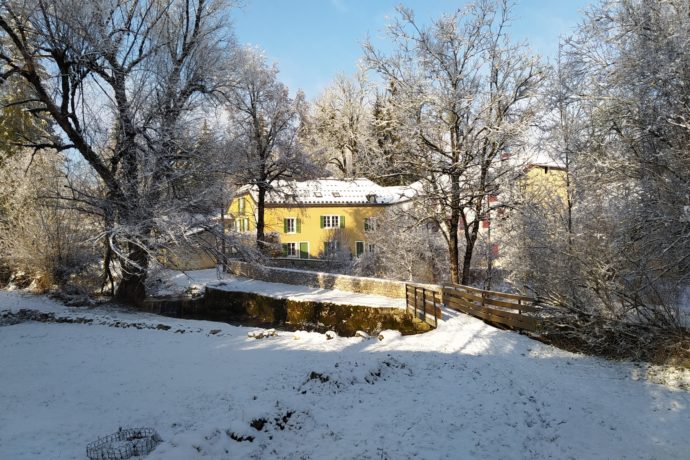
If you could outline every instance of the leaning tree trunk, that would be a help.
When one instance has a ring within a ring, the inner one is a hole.
[[[127,304],[136,305],[140,305],[145,298],[146,294],[145,284],[148,266],[148,253],[143,247],[135,243],[129,243],[129,252],[127,260],[121,261],[122,265],[122,278],[115,295],[116,300]]]

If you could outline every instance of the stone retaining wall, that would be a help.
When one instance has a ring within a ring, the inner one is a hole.
[[[320,259],[305,259],[280,257],[280,258],[271,258],[268,263],[271,267],[304,270],[309,271],[328,272],[332,272],[335,267],[332,261]]]
[[[375,278],[359,277],[319,272],[269,267],[238,261],[230,261],[227,268],[233,275],[270,282],[307,286],[317,288],[342,290],[356,293],[380,295],[395,298],[405,298],[405,282]]]
[[[431,330],[429,325],[414,318],[403,309],[345,305],[322,302],[275,298],[255,293],[230,291],[207,287],[204,296],[196,299],[149,299],[145,302],[144,309],[151,312],[176,317],[216,321],[259,327],[277,327],[290,330],[306,329],[321,332],[332,330],[343,336],[353,336],[359,329],[373,335],[385,329],[395,329],[404,334],[414,334]]]

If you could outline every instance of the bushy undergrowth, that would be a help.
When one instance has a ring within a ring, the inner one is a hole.
[[[673,328],[623,322],[598,316],[581,314],[566,314],[546,320],[542,340],[567,350],[616,359],[639,361],[690,368],[690,330],[680,327]]]

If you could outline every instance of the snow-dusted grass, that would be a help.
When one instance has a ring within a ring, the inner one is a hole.
[[[436,331],[411,337],[384,332],[384,341],[340,337],[328,341],[324,334],[279,332],[277,336],[258,340],[246,337],[250,329],[218,323],[180,320],[112,310],[73,311],[45,299],[0,291],[0,309],[34,308],[66,316],[170,326],[168,330],[126,328],[92,324],[24,323],[0,328],[0,459],[83,459],[87,443],[122,427],[147,426],[155,428],[165,440],[147,459],[239,458],[332,459],[479,458],[637,458],[684,459],[690,450],[690,393],[635,379],[641,368],[632,364],[611,362],[567,353],[459,314],[444,320]]]

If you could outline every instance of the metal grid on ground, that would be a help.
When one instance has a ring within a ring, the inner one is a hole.
[[[134,428],[124,429],[120,428],[118,432],[98,439],[88,444],[86,448],[87,457],[91,460],[121,460],[128,459],[134,456],[141,456],[146,455],[152,451],[161,440],[157,432],[151,428]]]

